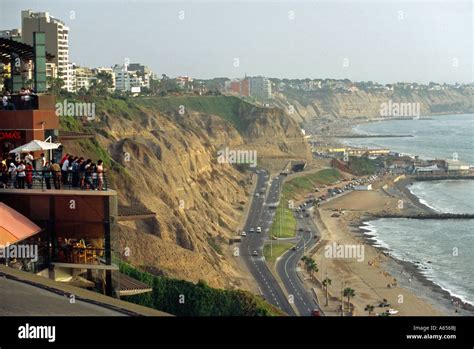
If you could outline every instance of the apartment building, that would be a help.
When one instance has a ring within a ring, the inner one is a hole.
[[[21,33],[22,41],[29,45],[33,45],[33,32],[45,32],[46,51],[54,55],[52,62],[57,66],[57,77],[63,79],[65,84],[64,87],[67,91],[74,92],[74,74],[71,63],[69,61],[69,29],[64,22],[52,16],[47,12],[33,12],[29,9],[21,12],[22,24]]]

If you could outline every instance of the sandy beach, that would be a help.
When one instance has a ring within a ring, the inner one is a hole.
[[[385,298],[392,308],[399,311],[398,316],[409,316],[472,315],[472,308],[460,309],[456,312],[448,294],[431,282],[425,279],[412,264],[395,260],[384,250],[374,247],[359,228],[361,222],[372,214],[399,212],[400,202],[403,202],[403,212],[408,213],[420,213],[429,210],[411,197],[403,182],[393,183],[392,178],[375,183],[373,191],[353,191],[332,200],[322,205],[316,213],[314,219],[321,233],[321,240],[311,254],[318,264],[320,271],[317,276],[319,280],[327,276],[333,281],[329,289],[330,299],[328,308],[324,306],[325,300],[323,289],[319,289],[318,294],[323,311],[328,315],[339,315],[342,282],[344,288],[349,287],[355,290],[356,296],[351,299],[355,316],[368,315],[365,309],[367,305],[374,305],[373,315],[389,309],[378,306]],[[327,256],[325,247],[335,244],[346,246],[353,245],[363,249],[363,258],[338,258]],[[336,210],[342,210],[340,217],[331,217]]]

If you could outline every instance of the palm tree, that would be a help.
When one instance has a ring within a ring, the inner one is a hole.
[[[343,294],[344,297],[347,297],[347,299],[349,310],[350,312],[350,299],[355,296],[355,290],[349,287],[344,289]]]
[[[310,261],[308,265],[308,269],[310,273],[312,279],[314,279],[314,273],[317,273],[319,271],[318,267],[316,263],[313,259],[310,259]]]
[[[326,301],[325,305],[328,306],[328,286],[331,285],[332,281],[332,280],[327,277],[322,281],[322,284],[325,290],[326,297]]]
[[[363,310],[368,311],[369,315],[370,317],[374,309],[374,306],[372,305],[366,305],[365,309]]]

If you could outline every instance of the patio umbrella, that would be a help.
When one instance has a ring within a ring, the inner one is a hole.
[[[61,144],[59,143],[51,143],[37,140],[33,140],[33,141],[12,150],[8,153],[26,153],[40,151],[58,149]]]

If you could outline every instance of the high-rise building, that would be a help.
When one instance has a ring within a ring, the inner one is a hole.
[[[135,71],[139,77],[141,77],[143,83],[143,87],[145,87],[149,88],[150,86],[150,80],[153,74],[151,70],[146,66],[142,64],[138,63],[132,63],[128,65],[128,70],[131,71]]]
[[[140,71],[133,70],[129,69],[129,66],[125,65],[114,65],[115,81],[115,89],[119,91],[132,91],[132,88],[140,87],[141,88],[150,86],[149,81],[149,75],[148,79],[144,79]]]
[[[268,100],[272,98],[272,96],[271,81],[267,78],[262,76],[258,76],[256,77],[251,77],[250,80],[250,95],[260,100]]]
[[[87,90],[89,89],[91,85],[93,80],[95,79],[95,75],[93,70],[87,67],[82,67],[75,65],[73,70],[74,72],[75,91],[77,91],[83,88]]]
[[[33,32],[45,32],[46,51],[55,56],[52,62],[57,66],[58,77],[64,80],[64,88],[69,91],[74,91],[74,85],[72,67],[69,61],[69,47],[68,43],[69,29],[62,21],[52,16],[47,12],[37,12],[35,13],[30,10],[22,11],[22,26],[21,33],[23,42],[33,46]]]

